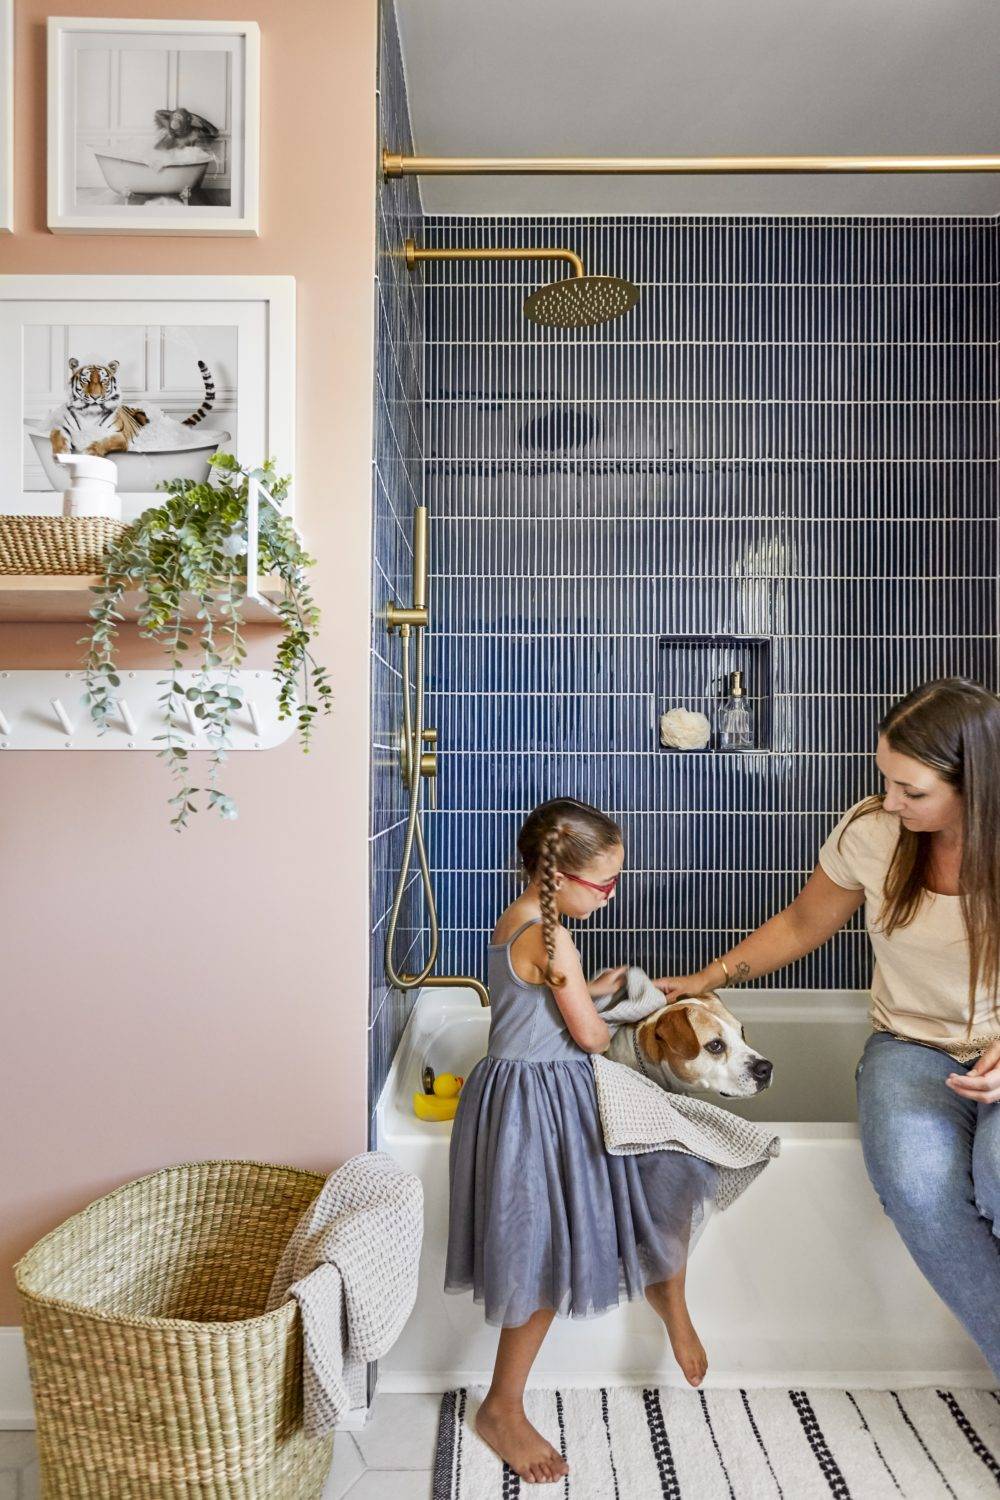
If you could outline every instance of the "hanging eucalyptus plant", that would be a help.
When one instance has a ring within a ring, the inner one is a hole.
[[[261,469],[245,470],[231,454],[216,454],[211,461],[214,474],[210,481],[173,480],[164,485],[165,502],[146,510],[105,553],[89,634],[84,638],[86,687],[91,717],[102,731],[108,728],[120,682],[115,660],[124,593],[139,590],[138,627],[141,634],[161,641],[169,659],[170,675],[162,680],[163,743],[159,752],[176,780],[171,825],[181,831],[199,808],[199,793],[224,819],[237,817],[236,803],[219,787],[219,773],[227,758],[234,714],[244,706],[236,675],[247,654],[241,613],[247,590],[248,514],[249,482],[256,479],[279,504],[287,494],[290,479],[277,476],[271,459]],[[302,547],[291,520],[266,503],[259,506],[259,573],[281,579],[285,593],[276,607],[283,629],[276,650],[274,674],[278,687],[278,718],[296,717],[301,748],[308,752],[315,715],[330,711],[332,694],[325,671],[310,652],[320,617],[310,592],[305,571],[314,563]],[[193,785],[193,764],[184,732],[178,730],[176,716],[187,702],[203,729],[210,749],[204,786]],[[193,684],[185,686],[178,675],[186,668],[196,670]],[[196,607],[191,625],[191,598]]]

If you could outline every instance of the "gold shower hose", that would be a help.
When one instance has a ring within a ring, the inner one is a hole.
[[[421,784],[423,778],[425,634],[428,618],[426,601],[427,507],[415,507],[413,543],[413,608],[403,610],[391,603],[386,613],[389,630],[398,629],[402,644],[401,663],[403,706],[403,766],[408,796],[408,806],[404,841],[385,941],[384,966],[389,984],[404,991],[424,987],[459,987],[473,989],[484,1007],[489,1005],[489,991],[476,977],[465,975],[432,975],[439,948],[439,921],[420,814]],[[400,913],[415,846],[428,915],[429,949],[425,963],[417,974],[402,973],[395,968],[394,955]],[[414,643],[412,683],[411,678],[411,639]]]

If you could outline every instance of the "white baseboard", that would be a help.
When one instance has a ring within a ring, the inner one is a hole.
[[[23,1336],[21,1327],[0,1327],[0,1430],[34,1429],[35,1423]]]

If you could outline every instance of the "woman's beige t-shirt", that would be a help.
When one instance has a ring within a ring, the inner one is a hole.
[[[828,876],[841,888],[864,891],[867,930],[876,960],[871,983],[872,1026],[903,1038],[939,1047],[964,1063],[977,1056],[989,1042],[1000,1039],[1000,1027],[992,995],[980,986],[971,1027],[969,1023],[969,951],[959,898],[927,891],[912,922],[887,936],[880,928],[885,878],[901,830],[897,816],[878,810],[850,822],[854,807],[843,818],[820,850],[819,863]]]

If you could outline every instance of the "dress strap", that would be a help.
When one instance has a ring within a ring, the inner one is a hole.
[[[522,934],[529,928],[534,925],[540,924],[542,919],[540,917],[530,919],[519,926],[513,934],[502,946],[509,950]]]

